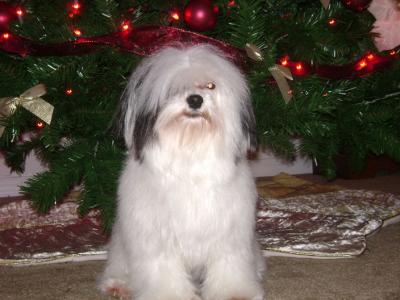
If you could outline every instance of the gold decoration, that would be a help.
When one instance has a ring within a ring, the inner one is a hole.
[[[329,7],[330,1],[331,0],[320,0],[324,8],[327,9]]]
[[[277,64],[269,68],[269,70],[276,81],[284,99],[285,103],[287,103],[291,100],[292,96],[292,92],[286,79],[293,80],[293,77],[289,68]],[[263,61],[264,59],[261,49],[257,46],[253,44],[247,43],[245,47],[246,52],[248,57],[256,61]]]
[[[54,106],[50,104],[40,97],[46,93],[45,85],[39,84],[31,88],[26,91],[18,97],[10,97],[0,98],[0,117],[8,117],[14,113],[18,106],[22,106],[23,107],[48,124],[50,125],[54,108]],[[0,138],[3,133],[5,128],[0,123]]]
[[[277,64],[273,66],[269,68],[269,70],[276,81],[283,97],[285,102],[286,103],[287,103],[291,100],[292,96],[292,91],[286,79],[293,80],[293,77],[289,68]]]
[[[257,46],[253,44],[247,43],[246,44],[245,49],[248,57],[256,61],[263,61],[264,58],[263,57],[261,49]]]

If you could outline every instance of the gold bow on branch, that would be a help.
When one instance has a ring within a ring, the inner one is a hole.
[[[289,68],[277,64],[269,68],[269,70],[272,75],[277,83],[278,86],[284,99],[285,103],[288,103],[291,99],[293,97],[292,92],[288,83],[287,79],[292,80],[293,80],[293,77]]]
[[[0,98],[0,118],[4,118],[8,117],[13,114],[16,110],[19,105],[23,107],[48,124],[50,125],[54,108],[54,106],[50,104],[40,97],[46,93],[46,89],[44,84],[39,84],[31,88],[26,91],[18,97],[10,97]],[[0,124],[0,138],[4,131],[5,127]]]
[[[276,64],[268,69],[276,81],[279,88],[284,99],[285,103],[287,103],[291,100],[292,96],[292,92],[288,83],[286,79],[293,80],[293,77],[289,68]],[[263,61],[264,58],[260,49],[256,45],[247,43],[245,48],[247,55],[252,59],[256,61]]]

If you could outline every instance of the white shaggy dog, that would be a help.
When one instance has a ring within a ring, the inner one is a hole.
[[[113,229],[108,260],[100,285],[102,291],[137,300],[192,300],[196,299],[213,300],[260,300],[265,298],[261,282],[264,270],[264,264],[255,237],[255,218],[256,190],[246,157],[247,150],[255,147],[255,123],[246,82],[240,71],[215,48],[203,45],[189,47],[165,48],[141,63],[131,77],[121,105],[123,132],[129,153],[119,184],[117,218]]]

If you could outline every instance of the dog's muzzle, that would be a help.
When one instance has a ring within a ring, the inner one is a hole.
[[[203,100],[202,96],[201,96],[197,94],[191,94],[193,95],[189,95],[186,100],[190,108],[195,110],[200,108],[202,106]]]

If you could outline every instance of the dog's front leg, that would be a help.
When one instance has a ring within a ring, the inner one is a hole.
[[[163,253],[160,253],[153,257],[142,257],[140,261],[136,261],[132,267],[131,282],[135,300],[197,300],[201,299],[196,296],[195,289],[180,259],[171,255],[167,255]]]
[[[203,285],[202,294],[204,300],[264,300],[264,293],[263,288],[260,282],[260,278],[255,270],[254,261],[249,260],[249,255],[237,252],[238,253],[226,252],[212,262],[210,264],[207,268],[206,278]]]

